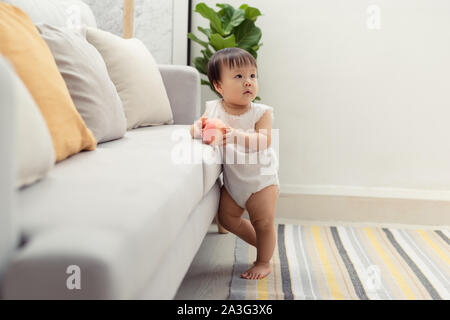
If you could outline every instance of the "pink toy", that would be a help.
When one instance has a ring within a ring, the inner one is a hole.
[[[202,141],[207,144],[211,145],[219,145],[223,138],[223,135],[227,133],[227,128],[228,127],[224,126],[223,122],[217,119],[208,119],[202,118]]]

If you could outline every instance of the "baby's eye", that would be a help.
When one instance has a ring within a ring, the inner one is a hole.
[[[252,73],[251,78],[256,78],[256,76],[257,75],[253,74]]]
[[[242,78],[242,76],[243,75],[239,74],[234,77],[236,78]]]

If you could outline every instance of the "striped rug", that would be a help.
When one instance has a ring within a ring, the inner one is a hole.
[[[450,300],[450,230],[419,230],[367,227],[331,226],[309,226],[286,224],[278,224],[276,227],[277,243],[271,263],[272,272],[263,280],[241,280],[240,275],[251,266],[256,256],[256,249],[236,236],[235,257],[230,294],[230,300],[255,299],[285,300],[296,299],[325,299],[329,300],[340,299],[352,300],[357,299],[365,300],[370,299],[395,300],[411,299],[418,300],[441,299]]]

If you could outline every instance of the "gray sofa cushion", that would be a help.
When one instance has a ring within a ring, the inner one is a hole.
[[[45,180],[29,188],[24,188],[18,195],[19,210],[22,232],[29,242],[29,248],[37,247],[29,252],[23,251],[20,256],[21,262],[28,257],[38,257],[44,261],[47,253],[51,255],[59,247],[57,243],[48,246],[52,241],[44,240],[50,237],[65,244],[73,242],[77,252],[66,252],[62,258],[73,263],[85,261],[101,252],[109,257],[105,263],[120,263],[118,267],[112,269],[126,273],[119,275],[121,279],[126,278],[128,282],[121,294],[128,297],[142,282],[148,278],[171,243],[176,237],[187,220],[190,213],[203,197],[203,163],[175,164],[171,159],[174,146],[179,142],[172,139],[172,132],[181,128],[188,132],[189,126],[173,125],[141,128],[128,132],[123,139],[112,141],[101,145],[94,152],[82,152],[56,165]],[[209,147],[193,140],[190,143],[197,147]],[[37,273],[29,276],[31,282],[34,277],[39,277]],[[39,245],[39,240],[44,243],[43,247]]]
[[[187,126],[160,126],[143,128],[133,131],[128,131],[124,138],[102,144],[94,152],[83,152],[57,164],[44,180],[34,187],[24,189],[19,194],[19,212],[22,216],[23,232],[30,237],[51,228],[69,224],[124,228],[129,227],[142,227],[140,219],[151,220],[152,216],[160,217],[158,210],[173,211],[175,215],[166,215],[165,219],[174,220],[178,225],[198,202],[203,197],[203,169],[201,163],[187,164],[173,164],[171,160],[172,149],[179,142],[171,140],[172,132],[184,127],[188,131]],[[153,220],[151,228],[158,232],[158,226]],[[179,203],[183,204],[182,208],[177,207]],[[196,140],[192,144],[199,144]]]
[[[202,158],[203,166],[203,174],[204,194],[206,194],[214,184],[221,173],[223,169],[222,159],[220,153],[217,148],[213,149],[211,146],[203,145],[203,152],[203,160]]]
[[[143,253],[142,247],[158,246],[164,239],[159,242],[136,247],[135,241],[123,241],[131,236],[111,229],[101,228],[71,227],[55,228],[37,236],[21,251],[17,254],[6,275],[3,290],[4,298],[9,299],[151,299],[172,299],[204,237],[218,207],[220,194],[220,185],[218,181],[190,214],[176,238],[165,251],[164,256],[157,260],[156,268],[146,277],[146,265],[140,255],[150,255],[153,260],[151,248]]]
[[[15,142],[16,130],[15,126],[16,122],[15,95],[12,67],[5,59],[1,58],[0,63],[0,148],[2,152],[0,159],[0,252],[0,279],[2,278],[4,269],[13,253],[18,236],[16,221],[13,214],[15,204],[14,191],[14,187],[16,179],[16,171],[11,169],[15,167],[15,157],[16,147]]]
[[[99,143],[121,138],[125,133],[127,124],[122,103],[115,87],[108,75],[108,71],[101,55],[86,39],[83,30],[72,29],[52,26],[45,24],[37,24],[36,26],[42,37],[46,42],[50,49],[60,72],[69,90],[72,99],[78,111],[82,117],[86,125],[92,132]]]
[[[200,117],[200,103],[201,97],[200,76],[199,72],[195,68],[190,66],[170,65],[158,65],[169,99],[173,114],[174,120],[174,124],[191,124]]]

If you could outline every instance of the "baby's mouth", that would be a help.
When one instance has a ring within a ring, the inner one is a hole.
[[[252,94],[252,92],[248,90],[243,93],[245,94]]]

